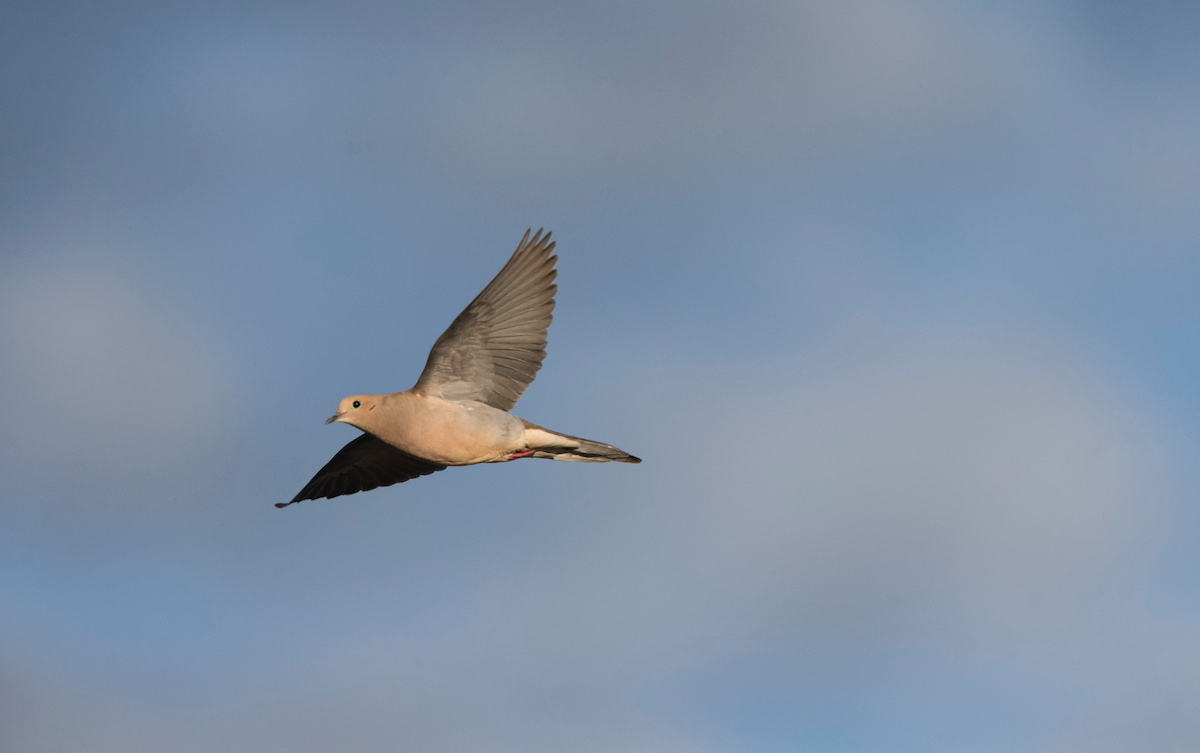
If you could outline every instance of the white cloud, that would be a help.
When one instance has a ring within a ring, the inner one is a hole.
[[[0,298],[0,369],[8,398],[6,423],[16,430],[4,432],[4,454],[12,475],[20,482],[59,490],[76,489],[80,505],[94,503],[95,497],[79,489],[102,489],[112,482],[125,489],[165,477],[194,461],[193,455],[216,444],[232,398],[230,365],[202,326],[188,318],[169,281],[153,288],[148,278],[134,272],[127,262],[92,245],[68,249],[58,246],[6,266]]]
[[[709,496],[703,513],[712,520],[714,541],[731,547],[727,563],[767,590],[788,585],[772,581],[819,573],[821,582],[844,570],[846,575],[893,578],[910,567],[912,580],[958,591],[958,597],[1015,604],[1029,591],[1076,587],[1076,576],[1095,578],[1138,535],[1144,501],[1163,492],[1156,484],[1155,452],[1147,434],[1094,369],[1025,345],[1015,347],[985,331],[967,331],[929,339],[922,335],[854,355],[826,353],[831,362],[798,370],[792,377],[751,385],[714,419],[725,431],[720,445],[696,449],[709,455],[708,468],[723,463],[738,470],[721,479],[720,494]]]
[[[393,93],[381,106],[391,114],[378,124],[391,131],[374,137],[407,155],[416,137],[430,146],[442,170],[452,170],[457,180],[524,187],[635,178],[656,184],[655,175],[770,172],[804,159],[860,160],[900,146],[940,149],[992,143],[1010,124],[1026,120],[1062,79],[1063,70],[1046,71],[1052,60],[1045,38],[1007,14],[936,3],[863,1],[833,4],[764,3],[737,7],[664,4],[634,7],[602,18],[551,15],[533,29],[504,19],[484,34],[474,27],[435,46],[418,48],[418,64],[398,70],[385,86]],[[440,92],[431,106],[411,107],[429,92]],[[395,139],[397,120],[412,126]]]

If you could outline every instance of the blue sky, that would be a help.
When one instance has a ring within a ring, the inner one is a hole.
[[[0,747],[7,751],[522,751],[756,753],[760,751],[1177,751],[1199,740],[1200,412],[1200,12],[1192,3],[851,2],[835,3],[304,3],[7,3],[0,24],[0,383],[7,398],[0,447]],[[355,431],[321,424],[343,396],[411,387],[436,336],[497,271],[528,226],[554,230],[561,285],[545,367],[514,413],[551,428],[615,444],[646,459],[639,467],[534,462],[456,469],[386,489],[277,511]]]

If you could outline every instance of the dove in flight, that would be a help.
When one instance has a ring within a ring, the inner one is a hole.
[[[568,461],[641,463],[640,459],[610,445],[552,431],[508,413],[541,369],[556,289],[554,243],[540,231],[531,239],[528,231],[507,264],[435,342],[420,378],[411,389],[393,394],[350,396],[341,401],[336,414],[325,422],[347,423],[365,432],[342,448],[291,501],[274,505],[281,508],[303,500],[335,497],[399,483],[453,466],[503,462],[529,457]]]

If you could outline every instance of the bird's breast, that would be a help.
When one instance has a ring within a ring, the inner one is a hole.
[[[518,419],[504,411],[473,401],[453,401],[412,393],[398,393],[379,406],[380,416],[372,416],[372,426],[364,428],[395,447],[423,459],[446,465],[466,465],[507,459],[511,453],[520,449],[524,428]]]

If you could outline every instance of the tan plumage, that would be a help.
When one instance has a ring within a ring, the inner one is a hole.
[[[392,394],[348,396],[340,403],[337,413],[326,422],[348,423],[366,432],[342,448],[290,502],[275,505],[281,507],[307,499],[330,498],[402,482],[452,466],[505,461],[529,457],[581,462],[615,462],[640,463],[639,459],[609,445],[551,431],[507,413],[534,379],[545,356],[546,336],[555,303],[555,243],[540,231],[531,239],[528,231],[507,264],[435,342],[420,378],[412,389]]]

